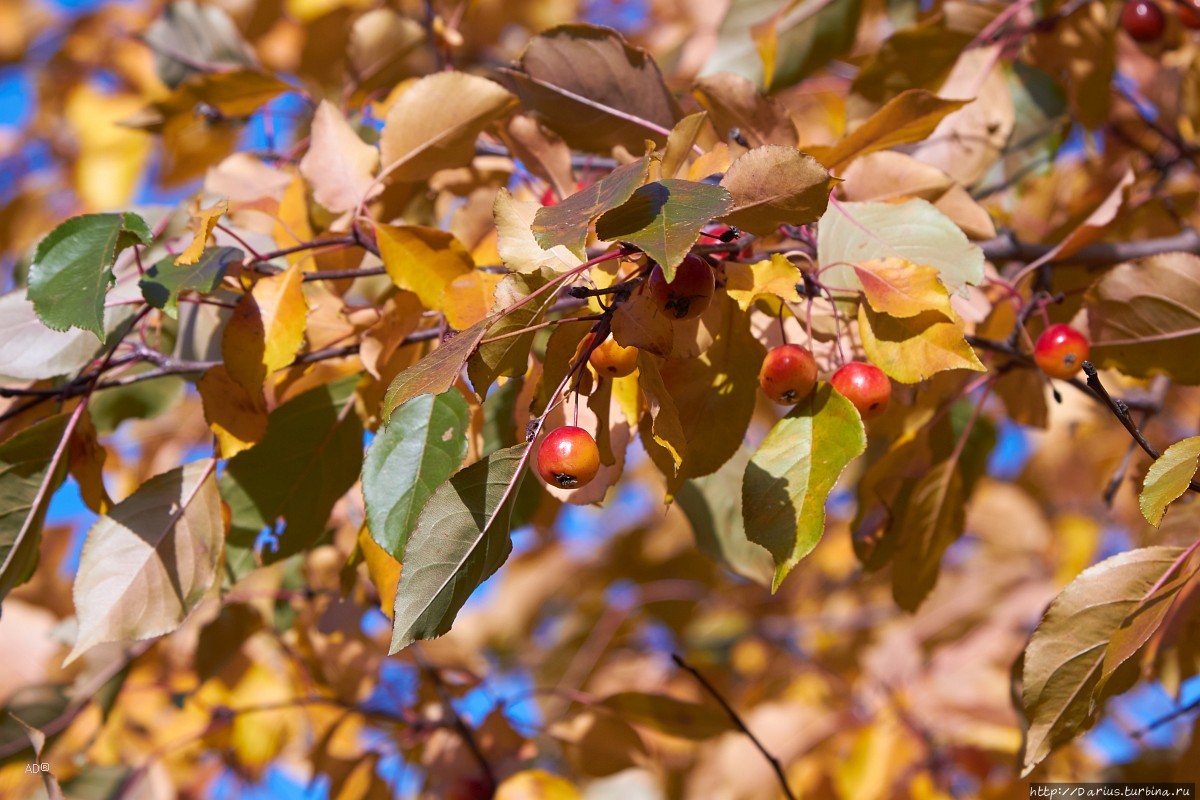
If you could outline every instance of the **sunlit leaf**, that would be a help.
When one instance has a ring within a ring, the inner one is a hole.
[[[63,331],[75,327],[92,332],[99,340],[104,338],[104,298],[114,279],[113,267],[118,254],[127,247],[151,242],[152,234],[144,220],[134,213],[92,214],[75,217],[59,225],[39,243],[29,270],[28,296],[41,320],[53,330]]]
[[[1032,635],[1023,660],[1023,708],[1029,723],[1022,759],[1025,776],[1053,750],[1092,725],[1103,697],[1094,696],[1109,642],[1131,612],[1173,564],[1182,551],[1172,547],[1148,547],[1123,552],[1085,570],[1055,599]]]
[[[85,366],[100,347],[94,336],[83,330],[56,331],[46,326],[38,317],[22,289],[0,297],[0,376],[20,380],[40,380],[74,372]]]
[[[812,155],[830,170],[838,171],[852,160],[870,153],[899,145],[923,140],[931,134],[944,117],[965,105],[969,101],[944,99],[921,89],[910,89],[896,96],[848,135],[831,147],[812,149]]]
[[[65,663],[69,663],[91,647],[104,642],[126,642],[165,634],[177,628],[212,586],[218,575],[225,533],[215,475],[215,460],[191,463],[150,479],[98,520],[86,537],[74,586],[75,605],[79,619],[79,635]]]
[[[986,370],[966,340],[961,320],[937,311],[924,311],[910,317],[902,318],[875,312],[866,303],[859,307],[859,329],[864,349],[869,359],[890,377],[903,383],[918,383],[939,372],[953,369]]]
[[[398,407],[392,414],[387,425],[378,432],[367,453],[363,468],[362,485],[368,523],[372,539],[390,555],[399,560],[403,558],[405,545],[427,500],[460,466],[467,453],[468,406],[461,393],[454,388],[439,395],[420,395]]]
[[[217,364],[206,371],[195,385],[203,403],[205,418],[218,441],[220,455],[225,458],[231,458],[261,440],[266,433],[268,422],[268,411],[262,391],[253,392],[230,377],[224,364]]]
[[[373,184],[375,170],[379,163],[379,151],[361,139],[337,107],[325,99],[314,114],[309,147],[299,164],[300,172],[312,187],[314,199],[328,210],[339,213],[351,210],[367,199],[367,192]]]
[[[742,489],[742,510],[746,532],[750,540],[765,547],[774,557],[775,569],[772,589],[776,590],[793,567],[816,546],[824,531],[826,499],[844,468],[865,450],[866,438],[862,422],[853,406],[830,386],[822,383],[807,400],[802,402],[774,426],[747,464]]]
[[[291,363],[304,342],[308,305],[303,290],[303,280],[299,265],[294,265],[283,272],[257,281],[250,293],[244,295],[235,308],[222,336],[222,352],[229,377],[243,386],[252,394],[260,391],[267,376]]]
[[[1197,462],[1200,457],[1200,437],[1191,437],[1172,444],[1152,464],[1145,477],[1139,499],[1140,508],[1147,521],[1157,527],[1160,523],[1168,505],[1183,495],[1197,471]]]
[[[542,207],[534,201],[522,201],[515,199],[507,189],[503,188],[497,193],[493,211],[498,237],[497,248],[504,265],[514,272],[529,273],[545,268],[560,273],[581,265],[582,260],[563,245],[557,245],[545,250],[535,237],[532,228],[535,216]]]
[[[817,220],[825,212],[829,194],[836,181],[817,160],[791,147],[768,145],[745,152],[731,164],[720,184],[729,191],[733,201],[732,208],[721,218],[731,225],[757,235],[769,235],[781,224],[804,224]]]
[[[397,589],[392,640],[389,652],[394,653],[418,640],[434,638],[448,632],[459,610],[480,583],[497,570],[511,551],[509,524],[516,493],[515,487],[522,477],[517,468],[525,463],[526,444],[498,451],[459,472],[437,489],[425,504],[405,549],[402,572]]]
[[[490,341],[483,342],[469,360],[467,366],[468,377],[476,394],[483,398],[497,378],[524,375],[528,369],[529,355],[535,332],[523,330],[539,321],[545,308],[553,302],[552,292],[508,310],[535,291],[546,285],[553,275],[549,272],[507,275],[498,287],[496,304],[492,310],[494,315],[504,314],[488,332]]]
[[[179,256],[173,261],[176,266],[184,266],[195,265],[200,259],[205,249],[209,237],[222,216],[228,211],[228,201],[222,200],[207,209],[201,209],[193,215],[197,227],[193,239]]]
[[[744,312],[749,310],[755,299],[761,296],[773,296],[792,303],[801,303],[800,289],[803,285],[803,278],[797,267],[781,254],[772,254],[770,258],[752,264],[733,262],[725,263],[726,291]]]
[[[731,206],[730,193],[722,187],[685,180],[669,178],[638,187],[627,201],[603,214],[596,222],[596,237],[608,241],[622,240],[637,246],[661,266],[668,280],[673,280],[675,269],[699,237],[701,229],[712,220],[725,214]]]
[[[381,256],[390,277],[397,287],[414,292],[429,310],[443,310],[446,289],[455,279],[470,272],[474,267],[470,254],[452,233],[432,228],[409,225],[398,226],[377,225],[376,230]]]
[[[952,292],[961,292],[965,286],[979,284],[983,279],[983,253],[978,246],[970,242],[954,223],[925,200],[911,200],[901,203],[861,203],[847,202],[828,208],[818,225],[818,262],[829,269],[822,271],[822,280],[833,286],[850,289],[861,287],[852,264],[868,260],[895,257],[937,269],[941,282]]]
[[[580,800],[583,796],[568,780],[541,770],[540,769],[520,771],[506,778],[496,790],[494,800]]]
[[[855,272],[862,286],[866,300],[874,311],[894,317],[908,318],[926,311],[940,312],[950,318],[952,314],[948,293],[938,279],[938,271],[930,266],[915,264],[896,258],[861,261],[854,265]]]
[[[411,367],[399,373],[391,383],[384,399],[381,413],[386,420],[394,409],[421,394],[439,395],[451,387],[458,378],[468,359],[483,338],[491,323],[491,319],[486,319],[468,329],[457,333]]]
[[[753,82],[742,76],[729,73],[717,73],[698,78],[693,87],[693,93],[698,101],[707,111],[722,138],[726,139],[735,127],[752,149],[768,144],[796,147],[798,143],[797,130],[784,104],[776,98],[764,96]]]
[[[649,159],[643,158],[617,168],[607,176],[577,192],[556,205],[539,209],[534,216],[532,231],[538,243],[547,250],[562,245],[580,259],[586,258],[585,247],[590,222],[605,212],[626,202],[645,181],[649,170]]]

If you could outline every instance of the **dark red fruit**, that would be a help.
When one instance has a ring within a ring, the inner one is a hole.
[[[625,347],[619,344],[614,339],[609,338],[593,349],[589,357],[589,362],[601,376],[616,378],[628,376],[636,369],[639,351],[637,347]]]
[[[537,472],[546,483],[565,489],[579,488],[590,482],[597,474],[600,464],[600,457],[596,442],[588,432],[576,426],[563,426],[550,432],[541,443],[537,455]]]
[[[794,344],[786,344],[769,350],[760,370],[759,381],[764,393],[774,402],[793,406],[810,395],[817,382],[817,365],[810,351],[802,346]]]
[[[891,384],[889,378],[876,366],[861,362],[849,362],[836,371],[830,380],[834,388],[854,405],[865,422],[883,414],[889,404],[891,393]]]
[[[648,282],[651,293],[659,308],[671,319],[682,320],[698,317],[707,308],[715,290],[715,279],[711,267],[699,256],[689,255],[676,268],[674,280],[668,283],[660,265],[656,264],[651,273]]]
[[[1123,7],[1120,16],[1120,25],[1132,39],[1141,43],[1149,43],[1157,41],[1162,37],[1165,30],[1166,20],[1164,12],[1154,0],[1128,0]]]
[[[1184,27],[1194,30],[1200,30],[1200,0],[1180,0],[1176,4],[1180,21]]]
[[[1041,370],[1050,377],[1065,379],[1072,377],[1078,373],[1089,354],[1089,343],[1084,335],[1070,326],[1061,323],[1049,326],[1039,337],[1034,348],[1034,359]]]

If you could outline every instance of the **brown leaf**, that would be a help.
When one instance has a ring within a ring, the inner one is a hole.
[[[693,93],[697,100],[708,112],[722,139],[729,139],[732,129],[737,129],[751,148],[772,144],[796,147],[799,141],[796,128],[786,108],[778,99],[763,95],[755,84],[743,76],[725,72],[703,76],[694,82]]]
[[[721,218],[729,224],[758,235],[769,235],[781,224],[803,224],[817,220],[825,212],[830,191],[837,182],[817,160],[791,147],[767,145],[747,152],[732,163],[721,182],[733,197],[733,209]]]

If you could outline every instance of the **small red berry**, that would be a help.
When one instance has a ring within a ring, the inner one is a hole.
[[[864,422],[882,415],[889,404],[891,393],[891,384],[889,378],[877,367],[871,364],[860,362],[848,362],[838,369],[830,379],[832,386],[855,406]]]
[[[537,455],[537,470],[542,479],[548,484],[566,489],[579,488],[589,483],[598,473],[600,462],[599,450],[594,439],[587,431],[575,426],[563,426],[550,432],[541,443]]]
[[[609,338],[593,349],[589,357],[589,362],[601,376],[616,378],[628,376],[636,369],[639,352],[638,348],[633,346],[625,347],[619,344],[614,339]]]
[[[773,402],[789,405],[797,404],[811,393],[817,382],[817,365],[810,351],[802,346],[794,344],[786,344],[769,350],[760,370],[759,381],[764,392]]]
[[[1089,343],[1084,335],[1070,326],[1061,323],[1052,325],[1041,334],[1035,344],[1034,351],[1034,360],[1042,371],[1050,377],[1066,379],[1078,373],[1089,354]]]
[[[676,267],[674,280],[668,283],[660,265],[655,265],[648,280],[649,289],[660,310],[673,320],[684,320],[700,316],[708,306],[715,290],[715,280],[712,269],[701,257],[689,255]]]
[[[1165,30],[1166,19],[1162,10],[1154,0],[1128,0],[1123,6],[1120,17],[1121,26],[1131,38],[1140,43],[1151,43],[1161,38]]]

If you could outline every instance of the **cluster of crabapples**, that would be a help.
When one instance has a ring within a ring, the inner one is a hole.
[[[544,438],[537,452],[537,471],[545,483],[565,489],[581,488],[595,478],[601,464],[598,446],[591,434],[576,425],[557,427]],[[712,268],[701,258],[689,254],[677,269],[674,281],[668,283],[659,265],[655,265],[647,280],[647,288],[660,311],[675,320],[688,320],[703,314],[716,290]],[[795,406],[810,396],[818,384],[818,366],[810,349],[791,343],[776,346],[766,354],[759,373],[759,384],[765,395],[775,403]],[[875,418],[886,412],[893,388],[886,374],[874,364],[855,361],[843,364],[830,376],[829,383],[855,407],[864,422]],[[1034,362],[1048,377],[1064,379],[1075,376],[1090,353],[1088,341],[1080,332],[1065,324],[1048,325],[1036,341],[1033,353]],[[619,378],[632,374],[637,367],[638,348],[622,346],[610,337],[590,348],[589,363],[602,377]]]
[[[1122,28],[1131,38],[1140,43],[1147,44],[1160,40],[1166,31],[1167,16],[1162,7],[1156,0],[1127,0],[1122,7],[1119,20]],[[1176,9],[1180,23],[1186,28],[1194,30],[1200,29],[1200,0],[1169,0],[1169,5]]]

